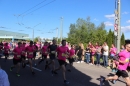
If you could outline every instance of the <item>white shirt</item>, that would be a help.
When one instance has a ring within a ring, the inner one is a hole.
[[[8,81],[8,76],[6,72],[0,68],[0,86],[10,86],[9,79]]]
[[[102,48],[106,49],[103,51],[103,55],[107,55],[108,57],[109,51],[108,53],[109,47],[107,45]]]

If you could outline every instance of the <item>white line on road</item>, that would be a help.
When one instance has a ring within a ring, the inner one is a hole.
[[[43,71],[39,69],[37,69],[39,68],[31,67],[34,69],[39,71]],[[29,67],[31,66],[27,65],[25,65]]]

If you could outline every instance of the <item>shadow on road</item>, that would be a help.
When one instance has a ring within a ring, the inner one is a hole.
[[[20,77],[16,77],[15,75],[16,69],[14,69],[11,73],[9,70],[11,65],[13,65],[13,63],[12,59],[8,59],[5,63],[3,58],[0,59],[0,64],[3,70],[4,69],[6,71],[9,77],[9,79],[11,86],[66,86],[63,82],[62,73],[62,71],[60,70],[57,75],[52,76],[50,72],[50,69],[44,70],[45,62],[42,63],[36,67],[34,67],[43,71],[39,71],[34,69],[34,70],[36,74],[34,75],[32,75],[29,67],[22,68],[22,66],[20,72],[21,76]],[[71,83],[68,85],[67,86],[98,86],[100,85],[92,82],[91,83],[92,78],[89,76],[83,73],[79,70],[73,67],[71,68],[71,72],[66,71],[66,74],[67,80]],[[59,65],[56,59],[56,67],[60,66]],[[106,85],[104,86],[111,86],[108,84]],[[38,60],[35,61],[38,63]]]

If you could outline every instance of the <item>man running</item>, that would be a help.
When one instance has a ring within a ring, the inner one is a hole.
[[[33,55],[35,66],[37,65],[35,60],[38,49],[38,45],[37,47],[36,42],[34,42],[34,51]]]
[[[73,45],[71,45],[71,49],[69,51],[69,58],[68,58],[70,66],[71,68],[73,65],[73,64],[75,56],[75,46]],[[69,67],[68,71],[71,72],[70,68]]]
[[[65,84],[69,84],[69,83],[66,79],[65,73],[66,71],[66,67],[65,66],[66,62],[66,58],[70,57],[69,56],[69,50],[67,46],[66,48],[66,40],[62,40],[62,46],[58,47],[57,49],[58,57],[58,61],[60,66],[56,69],[53,71],[55,72],[60,69],[62,68],[63,77],[64,81]]]
[[[19,72],[20,68],[20,64],[22,60],[21,56],[22,54],[21,42],[19,42],[18,44],[18,48],[17,46],[13,51],[14,56],[13,61],[13,66],[11,66],[10,70],[11,72],[13,68],[17,67],[16,76],[20,77],[18,76],[20,76]]]
[[[21,54],[22,62],[22,67],[25,68],[26,64],[25,65],[26,55],[26,46],[25,48],[26,44],[24,41],[21,47],[22,49],[22,56]]]
[[[32,64],[33,54],[34,50],[33,41],[30,41],[30,45],[26,47],[27,56],[30,66],[31,71],[33,75],[36,73],[33,71]]]
[[[56,42],[56,40],[52,40],[52,45],[49,45],[48,48],[49,56],[51,61],[49,61],[51,62],[44,67],[47,68],[51,63],[53,66],[53,68],[51,72],[53,76],[54,71],[53,73],[54,69],[55,70],[55,59],[57,54],[56,51],[57,47]],[[57,72],[55,72],[55,73],[56,73]]]
[[[112,78],[111,76],[107,78],[103,79],[100,80],[104,82],[106,81],[104,80],[117,80],[121,75],[123,77],[126,83],[126,86],[130,86],[130,80],[127,69],[130,63],[129,59],[130,61],[130,44],[126,44],[126,49],[120,52],[119,54],[119,58],[118,62],[119,62],[117,70],[118,68],[118,70],[114,76]]]
[[[9,48],[8,43],[5,43],[4,47],[4,51],[5,61],[5,63],[8,57],[9,57],[9,53],[10,49]]]
[[[48,53],[48,42],[45,42],[44,45],[41,50],[42,54],[42,58],[39,62],[39,65],[42,61],[46,60],[46,66],[48,63],[47,59]],[[45,68],[46,70],[46,67]]]

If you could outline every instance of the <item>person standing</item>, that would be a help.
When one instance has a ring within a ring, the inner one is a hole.
[[[0,66],[0,86],[10,86],[10,85],[7,73],[2,69],[1,68],[1,64]]]
[[[102,46],[98,46],[96,50],[96,65],[99,66],[100,66],[100,59],[102,52],[101,54],[101,50]]]
[[[108,58],[109,52],[109,48],[106,42],[104,42],[103,51],[103,59],[104,67],[109,68],[108,65]]]

